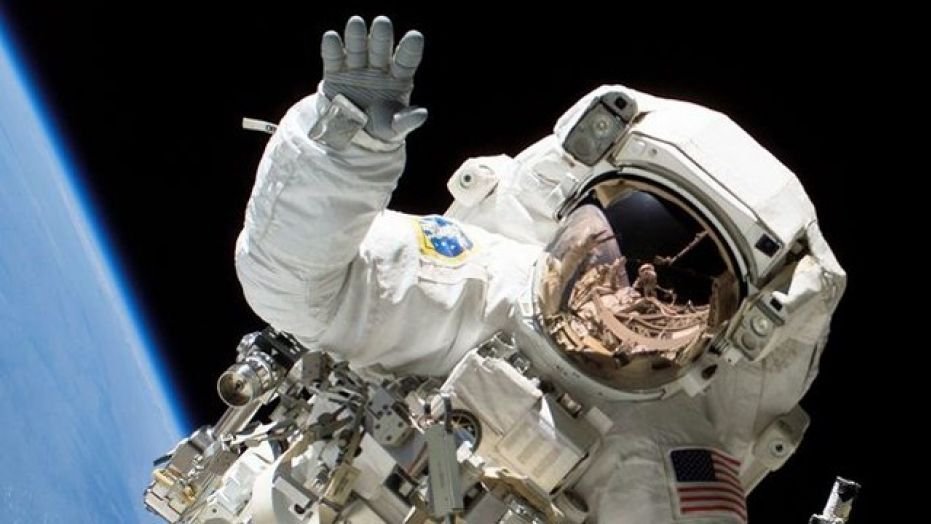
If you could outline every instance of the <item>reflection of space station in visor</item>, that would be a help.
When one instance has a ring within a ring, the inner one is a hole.
[[[706,347],[716,329],[733,314],[736,303],[734,296],[721,290],[732,290],[737,279],[719,247],[724,244],[711,231],[685,213],[645,192],[635,191],[613,198],[603,212],[594,205],[582,206],[566,219],[565,224],[548,250],[540,297],[544,325],[554,340],[575,363],[603,381],[614,381],[634,389],[647,389],[675,380]]]
[[[536,241],[537,263],[513,299],[514,323],[466,347],[440,376],[390,372],[382,366],[359,367],[272,326],[241,341],[235,364],[219,378],[218,393],[229,407],[215,425],[202,427],[159,461],[144,502],[169,522],[298,523],[316,522],[413,523],[433,522],[574,523],[631,518],[657,522],[692,516],[747,521],[746,497],[767,474],[780,468],[800,445],[809,417],[797,404],[811,380],[831,315],[844,288],[845,276],[818,231],[812,207],[794,176],[726,117],[697,106],[658,99],[618,86],[604,86],[584,98],[561,119],[554,134],[519,156],[528,168],[512,169],[516,160],[501,156],[467,161],[448,183],[457,201],[444,216],[413,217],[416,240],[417,265],[447,278],[459,268],[478,275],[468,263],[493,244],[479,229]],[[757,406],[709,390],[714,381],[751,391],[769,355],[795,362],[767,369],[780,391],[754,391],[785,407],[760,423]],[[550,213],[535,231],[511,229],[500,214],[532,215],[524,208],[502,207],[530,200]],[[761,429],[726,446],[713,440],[715,419]],[[624,478],[636,483],[602,497],[604,477],[645,463],[650,474]],[[838,487],[822,518],[844,523],[854,490]],[[536,194],[508,193],[509,179],[527,174],[554,178]],[[670,497],[657,503],[615,510],[647,485]],[[425,276],[412,282],[398,300],[438,294],[436,283]],[[344,289],[377,273],[358,258],[351,265]],[[437,308],[414,310],[442,328],[444,312]],[[333,100],[319,119],[338,118],[345,100]],[[276,130],[304,137],[286,118]],[[749,165],[767,181],[746,182]],[[618,419],[640,419],[641,425],[615,424]],[[314,96],[299,104],[327,104]]]

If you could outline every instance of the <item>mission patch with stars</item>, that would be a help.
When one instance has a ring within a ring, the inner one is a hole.
[[[428,258],[444,262],[458,262],[468,257],[473,247],[471,240],[467,237],[458,224],[440,215],[427,215],[416,219],[419,244],[421,253]]]

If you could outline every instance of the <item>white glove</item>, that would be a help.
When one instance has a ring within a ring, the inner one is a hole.
[[[374,19],[370,34],[362,17],[354,16],[347,21],[344,42],[336,31],[328,31],[322,36],[321,53],[324,65],[323,94],[332,101],[340,94],[364,111],[368,119],[363,129],[374,137],[387,142],[397,143],[403,140],[406,135],[424,123],[428,110],[409,106],[414,74],[422,59],[424,42],[423,35],[417,31],[408,31],[394,50],[394,37],[392,23],[387,17],[381,16]]]

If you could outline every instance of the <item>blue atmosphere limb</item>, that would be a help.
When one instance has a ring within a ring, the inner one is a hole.
[[[90,197],[79,169],[72,160],[67,143],[58,132],[52,114],[43,102],[40,90],[31,81],[24,55],[19,52],[15,41],[6,29],[5,20],[0,15],[0,50],[11,64],[17,81],[25,94],[56,156],[56,160],[67,179],[70,191],[78,201],[77,210],[90,232],[92,240],[100,254],[102,264],[113,281],[136,333],[153,369],[172,408],[176,427],[180,433],[188,433],[194,428],[177,393],[179,389],[165,366],[143,311],[135,297],[132,285],[125,280],[125,269],[105,227],[101,225],[96,213],[97,206]]]
[[[121,270],[118,254],[108,239],[79,173],[67,152],[66,140],[56,133],[51,112],[47,110],[16,53],[4,20],[0,17],[0,338],[0,521],[11,524],[42,522],[96,523],[160,522],[143,508],[142,493],[151,479],[152,461],[169,450],[190,427],[139,306]]]

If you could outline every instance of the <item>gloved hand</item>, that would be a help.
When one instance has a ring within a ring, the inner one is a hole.
[[[408,106],[413,86],[413,76],[422,59],[424,40],[422,34],[416,31],[409,31],[394,50],[394,37],[392,23],[387,17],[381,16],[374,19],[370,34],[362,17],[354,16],[347,22],[344,42],[336,31],[328,31],[322,36],[321,53],[324,65],[323,94],[332,101],[337,95],[342,95],[365,112],[368,118],[364,130],[377,139],[394,143],[402,141],[406,135],[424,123],[427,116],[427,109]]]

